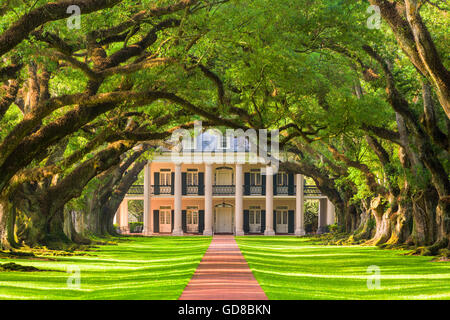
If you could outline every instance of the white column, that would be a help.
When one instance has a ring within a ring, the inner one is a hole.
[[[236,180],[235,191],[235,215],[236,233],[235,231],[236,236],[240,236],[244,235],[243,226],[243,168],[242,164],[236,164],[236,175],[235,182]]]
[[[129,231],[128,218],[128,200],[126,199],[124,199],[121,204],[120,207],[120,225],[119,225],[121,232],[127,232]]]
[[[183,235],[182,224],[181,210],[182,202],[182,186],[181,167],[181,163],[176,163],[175,166],[174,197],[174,226],[173,230],[172,235],[179,236]]]
[[[317,233],[320,234],[326,233],[327,231],[327,199],[325,198],[321,198],[319,201],[319,205],[318,224],[318,229]]]
[[[120,228],[120,222],[121,218],[120,213],[121,215],[121,206],[120,204],[116,211],[114,221],[113,223],[118,225]]]
[[[143,219],[144,223],[143,232],[144,235],[151,235],[153,230],[152,231],[151,199],[151,172],[150,167],[151,163],[149,162],[145,165],[144,170],[144,208]]]
[[[203,234],[209,236],[213,234],[212,228],[213,216],[213,206],[212,183],[213,179],[212,170],[212,164],[206,162],[205,167],[205,218],[204,216],[205,228]]]
[[[266,168],[266,226],[265,230],[264,235],[275,235],[275,233],[273,229],[273,168],[269,166],[267,167]]]
[[[296,200],[295,223],[295,235],[300,236],[301,236],[305,235],[304,224],[304,178],[302,174],[296,174]]]
[[[335,207],[333,203],[328,199],[327,200],[327,224],[330,225],[334,224],[335,222]]]

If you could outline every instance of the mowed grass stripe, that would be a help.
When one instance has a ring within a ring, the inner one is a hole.
[[[236,237],[237,242],[253,273],[269,299],[450,299],[450,262],[431,262],[432,257],[410,256],[405,256],[403,250],[381,250],[376,247],[362,246],[322,246],[314,239],[283,236],[279,237]],[[367,268],[373,265],[378,266],[380,270],[380,289],[368,289],[367,280],[374,273],[368,273]]]
[[[211,237],[130,237],[116,245],[99,246],[95,251],[89,251],[87,256],[53,257],[56,261],[21,259],[0,259],[0,263],[13,262],[53,271],[39,272],[0,272],[0,299],[156,299],[177,299],[192,276],[211,241]],[[81,276],[81,285],[80,289],[69,288],[66,283],[70,274],[66,273],[67,267],[78,266]]]

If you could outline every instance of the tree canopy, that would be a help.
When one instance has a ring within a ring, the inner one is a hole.
[[[193,120],[202,120],[204,125],[248,129],[280,129],[282,149],[295,155],[293,160],[281,163],[282,170],[309,176],[336,207],[338,229],[373,244],[407,244],[427,247],[432,254],[450,245],[449,120],[450,80],[448,46],[448,5],[445,1],[389,0],[352,1],[348,0],[253,0],[185,0],[135,1],[105,0],[9,1],[0,6],[0,140],[0,234],[3,247],[41,244],[61,236],[76,242],[88,241],[88,235],[113,233],[112,219],[127,190],[136,180],[148,157],[177,128],[191,128]],[[71,211],[85,212],[87,219],[83,234],[78,234],[70,224]]]

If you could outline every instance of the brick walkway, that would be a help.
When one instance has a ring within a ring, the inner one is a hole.
[[[233,236],[229,235],[215,235],[201,262],[198,266],[192,278],[179,298],[181,300],[267,300],[267,297],[254,277]]]

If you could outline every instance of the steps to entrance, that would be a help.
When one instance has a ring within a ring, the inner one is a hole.
[[[202,260],[198,266],[192,278],[184,290],[179,299],[182,300],[268,300],[266,295],[254,277],[233,236],[231,235],[214,235],[213,239]]]

